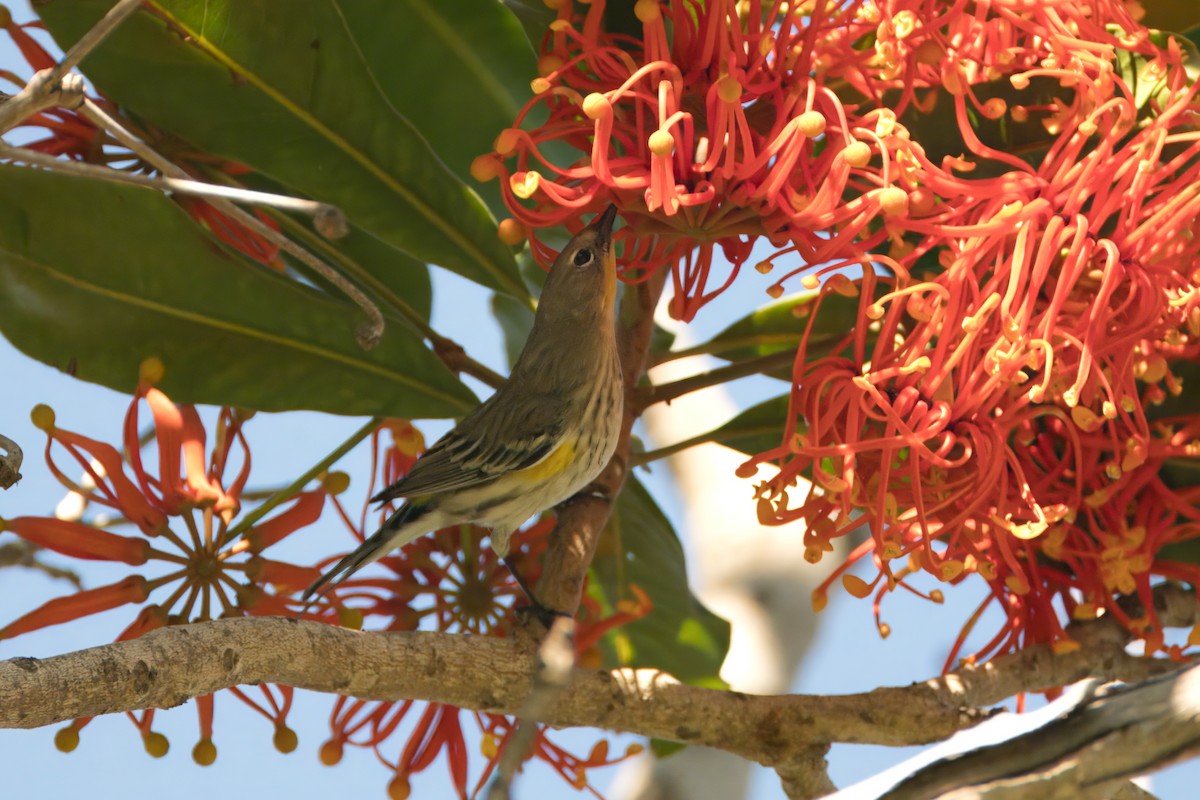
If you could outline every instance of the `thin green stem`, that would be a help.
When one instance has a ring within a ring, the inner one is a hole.
[[[713,441],[714,431],[709,431],[677,443],[657,449],[631,454],[630,463],[632,467],[641,466],[673,455],[677,453],[695,446]]]
[[[660,352],[651,354],[651,365],[655,366],[684,358],[700,355],[710,355],[721,358],[721,353],[747,348],[768,346],[794,350],[799,346],[801,339],[800,334],[794,333],[753,334],[738,338],[706,342],[680,350]]]
[[[226,532],[222,546],[244,533],[268,513],[300,492],[310,481],[337,461],[373,432],[384,419],[381,417],[373,417],[366,424],[356,431],[345,441],[289,485],[275,494],[269,499],[240,519],[238,523]]]
[[[294,238],[301,241],[311,249],[319,251],[325,258],[338,264],[345,274],[351,276],[399,314],[404,320],[429,341],[435,353],[452,369],[470,375],[493,388],[497,388],[504,382],[505,378],[481,363],[469,357],[460,345],[441,335],[430,326],[423,316],[389,286],[358,263],[309,228],[288,215],[280,213],[272,213],[273,218]]]
[[[693,376],[668,383],[650,387],[642,393],[641,409],[660,402],[666,402],[692,392],[791,364],[795,358],[795,351],[785,350],[763,356],[738,362]]]

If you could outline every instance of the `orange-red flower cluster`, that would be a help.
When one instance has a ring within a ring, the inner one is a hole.
[[[1182,390],[1171,363],[1196,357],[1199,332],[1200,105],[1186,71],[1183,39],[1147,31],[1135,18],[1136,5],[1114,0],[875,1],[770,3],[759,0],[637,0],[640,39],[607,31],[611,3],[584,4],[563,2],[543,46],[534,99],[474,167],[476,178],[501,178],[507,203],[522,227],[582,226],[582,217],[613,201],[629,223],[619,234],[627,281],[671,265],[674,276],[673,314],[686,320],[735,278],[755,239],[765,236],[778,252],[757,267],[768,273],[778,260],[800,263],[777,281],[859,297],[860,320],[845,351],[819,358],[798,350],[788,426],[780,446],[747,462],[742,475],[769,464],[776,472],[758,488],[760,517],[768,525],[804,521],[812,561],[831,549],[831,539],[867,524],[877,580],[845,579],[859,595],[889,591],[917,570],[951,582],[981,574],[1009,621],[981,656],[1040,641],[1070,648],[1054,603],[1078,618],[1120,612],[1113,598],[1137,593],[1147,606],[1152,576],[1200,577],[1195,569],[1157,558],[1163,545],[1197,535],[1195,498],[1159,478],[1167,459],[1196,456],[1195,419],[1154,419],[1153,405]],[[1148,619],[1123,619],[1155,647],[1162,643],[1150,611]],[[732,269],[723,280],[709,281],[714,248],[722,249]],[[816,488],[799,502],[787,492],[802,477]],[[544,264],[553,250],[533,232],[533,253]]]
[[[100,507],[112,520],[101,527],[78,518],[32,517],[0,519],[0,528],[46,549],[73,558],[126,564],[139,570],[113,583],[51,600],[0,628],[1,640],[131,604],[143,606],[131,624],[116,638],[122,642],[164,626],[231,616],[288,613],[287,595],[306,586],[320,574],[315,568],[298,566],[268,557],[265,551],[319,518],[329,491],[323,486],[296,493],[281,510],[239,534],[237,524],[242,492],[251,470],[250,450],[241,429],[246,417],[227,407],[219,412],[212,448],[206,453],[208,436],[195,407],[175,404],[151,384],[161,376],[162,366],[151,358],[143,367],[143,379],[126,415],[121,449],[57,426],[53,411],[44,405],[33,409],[33,422],[47,433],[46,460],[51,471],[84,507]],[[262,687],[281,749],[294,748],[295,735],[285,725],[291,702],[291,687]],[[217,753],[212,741],[212,696],[197,700],[202,737],[193,754],[200,764],[211,763]],[[166,754],[167,740],[152,730],[154,710],[129,715],[140,730],[148,752],[157,757]],[[151,411],[156,464],[145,461],[140,436],[143,402]],[[91,720],[82,719],[59,731],[56,742],[62,750],[75,749],[79,730]],[[79,483],[70,478],[57,459],[58,448],[84,477]],[[106,528],[127,526],[130,533],[116,533]],[[231,692],[250,702],[238,689]]]
[[[514,605],[524,594],[502,561],[483,543],[487,530],[464,524],[420,538],[379,561],[385,572],[360,573],[340,584],[315,606],[317,615],[325,616],[329,608],[337,609],[341,620],[353,620],[357,625],[391,631],[432,630],[494,636],[510,635]],[[501,715],[470,712],[435,702],[378,702],[339,697],[330,716],[330,738],[320,748],[321,762],[331,766],[341,762],[346,746],[370,748],[394,774],[388,786],[389,796],[398,800],[410,796],[412,778],[443,756],[458,797],[477,796],[491,777],[515,729],[514,721]],[[407,422],[395,421],[374,434],[371,478],[360,513],[352,515],[336,496],[331,500],[357,545],[376,529],[390,511],[372,513],[365,499],[375,494],[377,476],[385,486],[401,478],[425,447],[422,435]],[[592,660],[598,640],[611,629],[644,616],[650,609],[648,598],[640,594],[635,602],[620,603],[614,614],[604,616],[595,601],[585,596],[575,639],[581,664]],[[605,742],[584,758],[576,757],[553,742],[546,730],[538,727],[530,757],[548,764],[579,790],[589,788],[586,770],[614,763],[633,753],[610,759]],[[529,584],[535,581],[554,520],[550,515],[515,535],[511,558]],[[484,757],[483,767],[471,782],[469,756],[471,749],[479,749]],[[380,448],[385,429],[391,442]]]

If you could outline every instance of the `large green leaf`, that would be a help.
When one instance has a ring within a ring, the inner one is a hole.
[[[797,349],[809,322],[808,315],[814,310],[818,291],[790,295],[763,306],[725,329],[712,339],[694,349],[731,361],[739,361]],[[843,342],[858,321],[859,298],[830,293],[822,300],[808,343],[809,359],[830,354],[839,343]],[[790,379],[791,366],[777,373],[783,379]]]
[[[364,317],[349,303],[328,297],[217,247],[178,207],[155,191],[11,166],[0,166],[0,331],[24,353],[85,379],[127,392],[135,388],[140,361],[155,355],[168,367],[161,387],[177,401],[229,404],[265,410],[310,409],[342,414],[441,417],[460,415],[474,405],[475,398],[402,322],[391,320],[380,346],[366,353],[355,342],[354,329]]]
[[[540,49],[542,41],[548,31],[548,27],[557,17],[555,11],[547,7],[543,0],[502,0],[503,5],[507,7],[521,23],[524,32],[534,49]]]
[[[492,297],[492,311],[501,328],[506,357],[510,367],[514,365],[522,351],[533,325],[534,313],[527,305],[507,296],[498,294]]]
[[[419,130],[454,173],[470,184],[469,167],[475,157],[490,150],[497,133],[512,125],[520,108],[531,95],[530,80],[537,75],[535,54],[514,13],[495,0],[343,0],[339,5],[348,33],[359,45],[362,56],[389,102]],[[495,213],[505,213],[497,181],[476,186]],[[401,36],[404,46],[396,46]]]
[[[783,395],[760,403],[745,410],[706,436],[707,440],[715,442],[750,455],[754,455],[778,447],[782,438],[785,424],[789,410],[789,395]],[[802,421],[796,428],[801,431]]]
[[[340,0],[153,0],[115,31],[86,61],[83,69],[102,91],[140,115],[208,152],[246,164],[294,190],[342,207],[352,223],[421,260],[445,266],[494,289],[525,297],[511,252],[496,238],[495,221],[480,198],[449,170],[414,126],[396,109],[381,87],[379,73],[394,68],[416,83],[443,65],[404,63],[402,53],[423,34],[414,18],[394,31],[394,64],[369,63],[349,26]],[[69,46],[112,6],[109,0],[51,0],[39,6],[39,13],[60,45]],[[385,0],[374,0],[369,6],[384,9]]]
[[[654,607],[645,617],[616,629],[604,642],[610,665],[663,669],[683,681],[699,685],[724,686],[718,675],[729,646],[729,624],[706,609],[690,592],[682,547],[670,523],[644,487],[632,476],[619,496],[612,519],[603,536],[593,566],[592,592],[610,607],[620,600],[631,598],[630,585],[636,585],[648,595]]]

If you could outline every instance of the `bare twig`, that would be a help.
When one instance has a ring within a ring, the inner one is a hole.
[[[539,720],[551,712],[554,703],[568,685],[575,665],[574,620],[567,617],[557,617],[537,649],[533,688],[521,711],[518,726],[501,755],[497,775],[488,789],[487,800],[510,800],[513,779],[520,764],[527,758],[535,740]]]
[[[535,590],[543,607],[573,616],[579,604],[585,578],[593,558],[600,535],[612,512],[612,504],[619,494],[627,477],[632,427],[641,411],[634,400],[636,389],[645,371],[653,328],[653,314],[668,273],[663,270],[640,284],[629,288],[621,322],[617,331],[617,342],[626,393],[623,427],[614,455],[606,467],[594,482],[591,492],[578,495],[559,511],[557,524],[543,563],[543,572]]]
[[[82,583],[77,573],[71,570],[49,564],[37,558],[37,554],[41,548],[24,540],[17,540],[0,546],[0,568],[17,566],[32,569],[40,572],[53,579],[69,581],[76,589],[82,589]]]
[[[367,324],[357,332],[360,345],[365,349],[373,348],[382,336],[385,325],[382,315],[377,306],[358,288],[334,268],[286,236],[266,225],[258,218],[226,199],[212,198],[212,205],[300,261],[327,280],[359,306],[369,318]],[[93,122],[107,130],[118,141],[167,177],[188,180],[188,174],[129,131],[118,121],[90,100],[86,100],[81,112]],[[344,221],[339,225],[332,223],[327,213],[315,215],[314,220],[330,226],[331,232],[344,233],[346,228]]]
[[[0,134],[34,113],[56,105],[81,109],[82,113],[142,159],[156,167],[165,176],[153,188],[180,193],[202,194],[221,211],[320,274],[362,309],[369,321],[355,333],[363,349],[375,347],[383,334],[385,324],[378,307],[359,289],[333,268],[307,250],[263,223],[230,201],[233,195],[222,187],[203,187],[178,166],[158,153],[85,96],[81,77],[67,74],[123,20],[140,6],[140,0],[120,0],[106,16],[78,41],[55,67],[39,71],[16,96],[5,98],[0,105]],[[5,148],[5,156],[52,169],[127,183],[142,183],[117,170],[85,169],[80,165],[54,159],[44,159],[18,148]],[[295,200],[296,209],[312,214],[315,226],[324,235],[335,238],[346,233],[348,226],[340,211],[326,204]],[[268,195],[252,192],[249,202],[262,203]],[[246,201],[245,191],[234,199]]]
[[[42,70],[34,74],[18,94],[10,96],[0,92],[0,134],[3,134],[29,117],[49,108],[56,107],[75,109],[79,107],[85,98],[84,80],[79,75],[71,74],[59,79],[51,79],[51,70]]]
[[[61,77],[81,63],[84,58],[141,5],[142,0],[118,0],[117,4],[70,48],[64,57],[52,70],[57,77]]]
[[[68,74],[125,19],[141,5],[141,0],[118,0],[111,10],[72,46],[62,60],[50,68],[38,71],[17,95],[5,98],[0,105],[0,134],[4,133],[26,118],[47,108],[60,106],[72,109],[77,108],[84,99],[84,88],[81,76]]]
[[[16,484],[21,478],[20,470],[23,460],[23,451],[15,442],[0,433],[0,450],[4,450],[4,455],[0,459],[0,488],[7,489]]]
[[[469,356],[459,344],[441,335],[401,296],[389,285],[364,268],[356,261],[316,236],[290,216],[279,214],[274,217],[284,229],[332,262],[337,263],[344,273],[351,275],[367,288],[387,306],[393,309],[418,332],[428,340],[434,353],[453,371],[469,375],[493,388],[497,388],[506,380],[503,376]]]
[[[790,365],[795,361],[795,353],[791,351],[781,351],[763,356],[733,363],[713,370],[658,386],[651,387],[639,395],[641,408],[660,402],[668,402],[673,399],[698,390]]]
[[[221,186],[184,178],[153,176],[127,172],[91,163],[65,160],[36,151],[0,144],[0,157],[69,174],[151,188],[174,194],[200,197],[212,200],[217,199],[228,200],[249,205],[259,205],[300,213],[323,220],[327,227],[345,230],[345,220],[337,208],[321,202],[228,186]]]

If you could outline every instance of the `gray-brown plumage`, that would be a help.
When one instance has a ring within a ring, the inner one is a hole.
[[[405,497],[406,501],[377,532],[306,590],[303,601],[336,585],[362,567],[427,532],[462,523],[476,523],[491,529],[492,548],[502,557],[507,556],[511,534],[530,517],[574,495],[598,475],[614,451],[622,419],[623,385],[614,332],[616,277],[611,235],[617,209],[613,205],[570,241],[556,259],[547,276],[530,334],[507,382],[420,457],[407,475],[372,498],[382,502]]]

